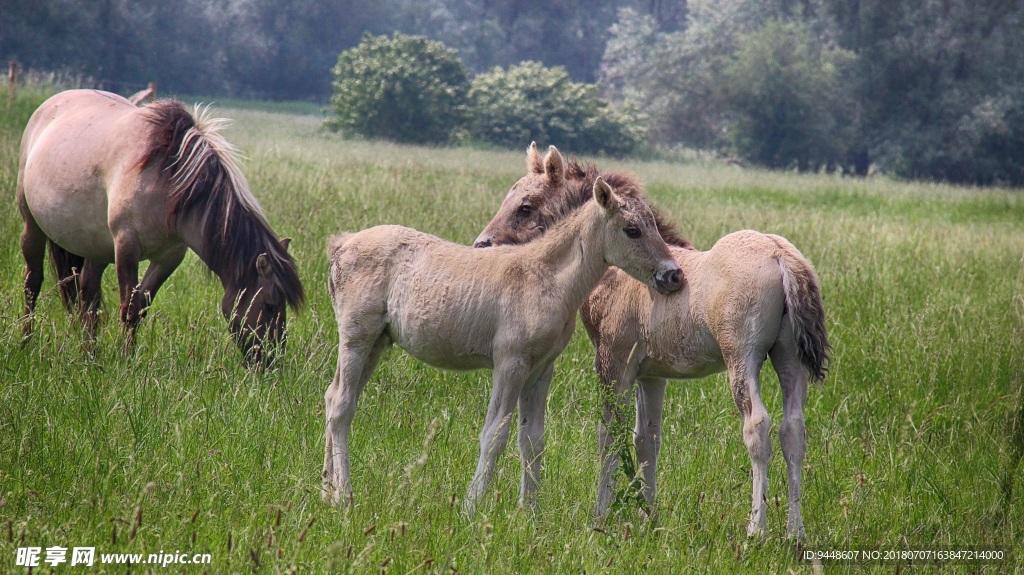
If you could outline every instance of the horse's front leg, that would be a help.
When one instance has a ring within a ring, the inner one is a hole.
[[[91,347],[95,343],[99,322],[99,310],[102,297],[102,277],[107,267],[108,263],[87,259],[83,263],[79,281],[79,309],[80,319],[84,327],[87,340],[87,345]]]
[[[644,480],[643,495],[653,519],[655,510],[657,463],[662,440],[663,406],[667,380],[662,378],[641,379],[637,392],[635,429],[633,441],[637,458],[637,464]]]
[[[181,249],[158,261],[151,262],[141,282],[135,290],[135,298],[138,304],[138,308],[135,312],[138,317],[137,321],[144,318],[157,292],[182,261],[186,252],[184,245]]]
[[[602,398],[602,417],[598,437],[598,445],[601,469],[598,483],[596,516],[602,518],[607,516],[615,499],[616,483],[615,474],[620,463],[622,448],[629,444],[623,436],[627,429],[625,412],[630,405],[632,398],[632,381],[624,381],[625,361],[599,358],[595,360],[600,381],[600,391]]]
[[[136,239],[133,235],[121,233],[115,236],[115,265],[119,287],[120,307],[120,319],[127,332],[127,338],[124,349],[127,353],[135,349],[135,334],[140,317],[140,312],[144,304],[138,292],[138,271],[141,254],[141,249]]]
[[[480,455],[477,468],[469,488],[465,505],[466,511],[471,514],[475,513],[476,507],[492,478],[497,459],[503,452],[507,444],[510,431],[511,418],[527,378],[532,370],[529,360],[522,357],[506,357],[496,362],[493,372],[492,392],[484,425],[480,435]]]
[[[546,400],[553,373],[554,360],[540,371],[540,375],[532,382],[525,386],[519,398],[519,421],[518,444],[523,466],[523,473],[520,494],[520,504],[525,507],[532,508],[536,506],[536,493],[541,479],[544,444]]]

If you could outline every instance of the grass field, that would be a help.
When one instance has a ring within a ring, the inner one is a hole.
[[[480,514],[466,518],[459,509],[478,455],[477,437],[490,391],[489,372],[452,373],[432,370],[394,349],[384,359],[362,398],[352,438],[355,504],[340,510],[320,504],[319,486],[323,452],[323,394],[333,374],[338,337],[326,287],[325,240],[332,233],[386,223],[408,225],[460,243],[471,243],[524,170],[524,154],[344,141],[319,131],[316,116],[215,108],[236,122],[225,134],[246,154],[245,172],[278,234],[289,238],[310,298],[306,310],[291,318],[287,355],[279,369],[265,374],[245,371],[219,312],[220,285],[191,253],[161,292],[141,330],[135,356],[121,356],[113,272],[105,278],[107,321],[94,356],[82,352],[80,331],[63,311],[49,275],[38,310],[36,338],[20,345],[23,263],[18,245],[21,223],[14,202],[18,140],[26,116],[40,100],[28,93],[0,124],[0,326],[0,572],[23,572],[15,565],[16,547],[94,546],[98,553],[211,553],[212,565],[171,567],[173,572],[530,573],[811,573],[785,540],[785,472],[775,432],[767,538],[746,539],[751,469],[725,376],[670,384],[665,408],[666,428],[659,473],[660,519],[649,526],[627,511],[605,524],[595,523],[597,393],[591,348],[581,328],[558,362],[548,405],[546,465],[537,515],[517,508],[519,465],[512,442]],[[825,572],[1024,572],[1024,469],[1016,471],[1017,491],[1007,504],[1001,486],[1015,448],[1011,428],[1024,386],[1024,192],[755,171],[715,165],[608,161],[600,166],[630,169],[644,179],[650,196],[700,248],[731,231],[749,228],[785,235],[814,263],[821,279],[834,355],[830,377],[810,391],[806,412],[808,445],[803,501],[809,548],[821,550],[999,548],[1016,558],[996,564],[828,563]],[[782,410],[774,372],[763,370],[764,400],[777,426]],[[65,563],[52,572],[79,572]],[[163,568],[143,565],[131,573]]]

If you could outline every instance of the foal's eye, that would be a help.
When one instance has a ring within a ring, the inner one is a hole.
[[[532,206],[527,204],[523,204],[518,209],[518,214],[525,217],[531,215],[532,211]]]
[[[624,232],[629,238],[634,239],[640,238],[642,234],[641,230],[637,227],[632,226],[624,228]]]

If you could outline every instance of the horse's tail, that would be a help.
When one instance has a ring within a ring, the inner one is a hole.
[[[816,274],[811,264],[790,242],[778,236],[772,236],[782,249],[779,259],[787,314],[791,319],[796,341],[798,357],[807,370],[813,382],[821,382],[827,374],[831,348],[827,337],[824,308]]]
[[[61,299],[64,306],[69,312],[74,311],[77,304],[78,294],[78,278],[81,273],[85,258],[71,253],[61,247],[51,240],[47,240],[51,257],[56,273]]]

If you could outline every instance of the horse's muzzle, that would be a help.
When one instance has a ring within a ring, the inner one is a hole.
[[[681,269],[677,267],[661,270],[655,273],[655,284],[658,291],[665,295],[679,290],[683,285],[684,281],[684,277]]]

